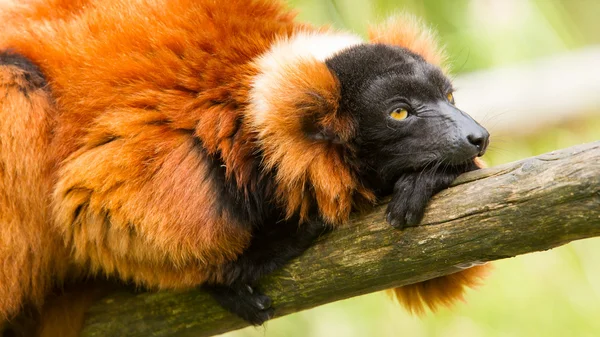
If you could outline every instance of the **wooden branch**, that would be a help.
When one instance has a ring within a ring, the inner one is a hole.
[[[600,141],[550,153],[513,163],[469,173],[458,178],[453,187],[437,195],[431,204],[421,225],[400,231],[392,229],[384,220],[385,205],[378,206],[371,214],[355,217],[350,225],[324,237],[300,258],[263,281],[262,288],[273,298],[278,317],[284,315],[339,300],[396,286],[404,285],[455,272],[462,265],[477,262],[490,261],[555,247],[576,240],[600,235]],[[119,291],[106,297],[89,310],[83,336],[208,336],[244,327],[246,323],[221,309],[207,294],[201,291],[133,294]]]

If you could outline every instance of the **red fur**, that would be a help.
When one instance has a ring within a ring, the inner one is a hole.
[[[116,285],[101,281],[89,282],[89,281],[70,287],[68,291],[59,291],[48,296],[41,311],[39,318],[39,323],[35,326],[27,327],[33,330],[36,337],[75,337],[79,336],[79,332],[83,326],[86,309],[95,301],[105,296],[116,289]]]
[[[265,97],[269,108],[260,124],[255,127],[261,148],[265,151],[266,167],[277,168],[278,196],[290,216],[299,210],[302,217],[306,215],[311,203],[311,189],[320,212],[328,222],[335,225],[345,223],[349,217],[356,194],[374,202],[374,195],[361,186],[351,171],[343,162],[343,158],[337,149],[339,145],[326,142],[320,142],[306,138],[302,126],[303,121],[311,120],[320,128],[326,129],[337,135],[342,142],[347,141],[355,134],[354,126],[349,119],[338,111],[338,103],[340,98],[339,83],[323,62],[303,59],[285,68],[283,74],[278,74],[281,81],[277,82],[271,96]],[[250,121],[257,117],[250,115]]]
[[[410,312],[419,315],[424,315],[427,309],[434,312],[443,306],[450,307],[458,301],[464,301],[464,296],[466,288],[474,288],[481,285],[482,280],[486,277],[490,270],[490,265],[479,265],[459,272],[417,283],[397,288],[387,290],[389,295],[396,300]]]
[[[1,67],[1,79],[6,85],[0,87],[2,124],[0,200],[2,225],[0,252],[4,266],[0,271],[0,322],[14,316],[26,301],[40,306],[49,288],[64,279],[67,273],[100,272],[157,288],[184,288],[219,279],[218,264],[237,258],[248,244],[251,234],[212,206],[219,197],[204,176],[204,157],[195,155],[193,135],[199,136],[209,154],[222,153],[229,172],[243,182],[245,162],[253,150],[243,139],[232,145],[229,137],[246,102],[249,82],[256,71],[250,61],[267,50],[275,38],[288,35],[305,26],[291,22],[293,17],[278,3],[242,0],[225,2],[181,0],[154,3],[143,1],[108,0],[104,1],[44,1],[16,7],[5,16],[10,24],[0,35],[0,50],[9,49],[32,60],[46,76],[53,98],[44,90],[37,90],[29,100],[13,86],[25,81],[14,67]]]
[[[51,132],[55,111],[49,103],[50,99],[46,91],[32,86],[41,83],[42,79],[34,78],[29,81],[21,69],[13,66],[0,67],[0,210],[0,300],[0,322],[13,315],[22,308],[25,300],[29,300],[35,305],[41,304],[54,279],[64,275],[68,266],[67,250],[63,245],[59,236],[52,230],[49,220],[47,198],[50,190],[52,159],[46,152],[49,147]],[[29,90],[29,97],[24,97],[22,90]]]
[[[442,48],[437,44],[435,34],[417,18],[411,15],[404,14],[395,16],[390,18],[383,23],[369,28],[369,40],[373,42],[399,46],[404,47],[422,56],[428,62],[441,67],[446,59]]]
[[[169,0],[156,7],[142,1],[90,1],[73,20],[52,20],[50,29],[43,29],[41,21],[31,19],[24,22],[26,26],[4,35],[3,44],[33,60],[48,78],[60,111],[55,140],[51,147],[61,164],[57,171],[53,199],[57,227],[73,248],[77,261],[91,263],[93,269],[132,278],[149,286],[176,287],[196,285],[207,279],[198,268],[207,261],[218,264],[235,258],[248,245],[249,233],[240,231],[233,220],[217,215],[210,206],[218,197],[209,183],[204,183],[203,159],[193,155],[193,134],[199,136],[210,153],[221,151],[228,167],[237,168],[244,156],[232,151],[229,136],[242,109],[235,106],[246,101],[248,76],[253,73],[249,61],[265,51],[274,37],[291,33],[295,26],[291,21],[292,17],[277,5],[260,1],[229,1],[225,2]],[[165,267],[165,277],[138,272],[138,268],[152,270],[157,264]],[[44,18],[55,17],[42,2],[41,8]],[[73,215],[82,204],[76,226],[71,226]],[[191,190],[185,186],[201,185],[201,190]],[[122,13],[128,13],[128,19],[123,22]],[[104,217],[109,210],[110,220]]]
[[[220,282],[219,265],[237,258],[249,244],[250,232],[216,207],[219,196],[210,179],[206,179],[207,154],[221,156],[228,178],[249,189],[253,155],[259,148],[265,152],[265,165],[276,169],[278,200],[289,213],[305,215],[314,202],[326,220],[335,226],[347,222],[351,209],[374,200],[373,193],[364,188],[343,161],[336,144],[320,143],[302,137],[301,118],[309,118],[344,141],[353,136],[353,126],[338,110],[339,84],[323,63],[315,58],[304,58],[283,69],[284,82],[273,88],[273,95],[266,100],[272,108],[261,123],[238,124],[243,114],[251,121],[256,108],[250,98],[253,82],[263,69],[257,60],[275,44],[299,32],[328,32],[293,22],[293,15],[275,1],[253,0],[214,1],[210,0],[42,0],[18,5],[0,15],[5,24],[0,35],[0,50],[8,49],[31,59],[45,75],[49,87],[23,93],[18,87],[30,85],[19,68],[0,65],[0,224],[0,323],[15,316],[26,302],[40,309],[50,288],[78,275],[99,274],[111,275],[152,288],[187,288],[207,282]],[[373,31],[372,41],[403,45],[423,55],[430,62],[439,64],[441,57],[428,34],[421,34],[415,25],[404,26],[393,23]],[[445,303],[458,296],[463,285],[470,285],[475,273],[468,272],[428,284],[451,285],[451,296],[425,285],[419,295],[426,303]],[[45,336],[63,333],[50,327],[43,329]],[[199,138],[207,153],[199,153],[194,138]],[[415,310],[414,300],[404,300]],[[49,301],[44,310],[54,311]]]

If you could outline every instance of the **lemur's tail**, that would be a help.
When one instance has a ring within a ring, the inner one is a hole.
[[[424,314],[427,308],[434,312],[442,306],[450,307],[458,300],[464,301],[464,293],[467,288],[472,288],[480,285],[482,280],[488,273],[491,265],[487,264],[472,267],[459,272],[436,278],[422,282],[391,289],[387,291],[390,296],[395,299],[410,312],[414,314],[420,315]]]

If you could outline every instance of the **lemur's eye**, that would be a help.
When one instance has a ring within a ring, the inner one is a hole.
[[[403,120],[407,118],[408,117],[408,113],[407,109],[403,108],[396,108],[390,113],[390,117],[397,120]]]
[[[449,103],[453,104],[453,105],[455,104],[455,100],[453,94],[454,93],[448,93],[446,96],[447,99]]]

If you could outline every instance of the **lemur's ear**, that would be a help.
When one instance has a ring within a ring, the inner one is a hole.
[[[257,133],[259,141],[269,144],[281,144],[285,142],[324,142],[343,143],[348,141],[355,131],[349,117],[339,110],[340,92],[340,84],[337,78],[325,64],[324,59],[346,47],[357,43],[354,38],[342,35],[311,35],[299,33],[292,39],[279,42],[266,54],[256,61],[258,73],[252,84],[250,109],[252,110],[249,119],[251,126]]]
[[[357,128],[355,119],[348,113],[340,110],[341,88],[339,80],[326,65],[325,60],[340,51],[362,42],[359,38],[331,32],[326,32],[315,34],[301,32],[288,39],[281,40],[255,62],[257,73],[253,79],[250,93],[250,104],[245,115],[247,126],[254,132],[257,144],[262,152],[264,169],[274,170],[277,183],[277,199],[283,203],[288,217],[297,214],[304,220],[315,201],[324,220],[331,224],[343,223],[350,212],[354,198],[357,193],[367,200],[375,198],[358,181],[344,163],[346,146],[354,136]]]
[[[389,18],[382,23],[374,26],[369,26],[369,40],[373,43],[380,43],[398,46],[406,48],[422,56],[428,62],[441,67],[445,61],[445,55],[443,49],[438,45],[435,33],[420,20],[414,16],[409,14],[399,14]]]
[[[337,79],[323,62],[312,59],[302,59],[273,71],[263,73],[254,84],[251,120],[260,140],[270,139],[265,143],[278,144],[289,142],[299,143],[312,142],[330,142],[338,143],[347,141],[353,131],[347,118],[343,118],[342,114],[338,111],[340,96],[340,87]]]

